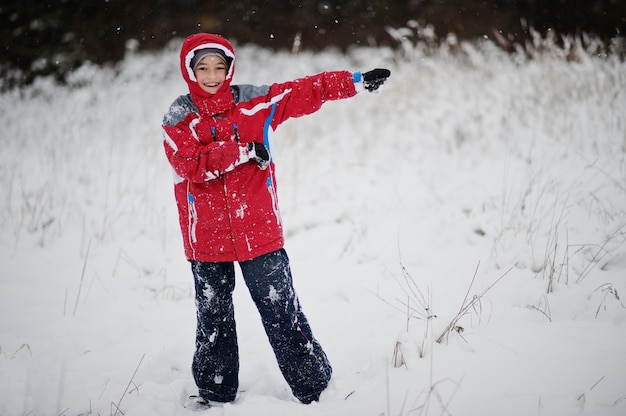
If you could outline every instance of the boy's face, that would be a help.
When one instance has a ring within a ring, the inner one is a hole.
[[[201,60],[194,71],[195,76],[200,87],[206,92],[212,94],[217,93],[225,81],[227,73],[227,68],[223,61],[216,56],[212,55],[208,55]]]

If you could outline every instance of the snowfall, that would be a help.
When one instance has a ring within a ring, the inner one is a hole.
[[[510,55],[489,43],[445,43],[441,47],[402,36],[399,49],[359,48],[345,52],[275,52],[252,46],[238,46],[235,83],[270,84],[338,68],[355,71],[387,66],[393,73],[383,91],[325,104],[316,114],[286,121],[276,132],[271,149],[276,163],[281,211],[296,290],[315,335],[325,349],[335,370],[330,384],[317,403],[302,405],[294,398],[279,371],[257,313],[239,274],[234,296],[241,360],[239,395],[234,402],[205,411],[210,415],[402,416],[407,415],[517,416],[626,415],[626,63],[573,40],[558,48],[542,38]],[[161,120],[174,98],[187,92],[178,67],[179,38],[161,51],[143,54],[130,48],[124,61],[112,67],[85,65],[73,72],[66,86],[43,77],[29,87],[0,93],[0,416],[140,415],[194,415],[182,404],[197,391],[190,370],[195,334],[193,279],[183,251],[174,198],[172,173],[163,153]]]

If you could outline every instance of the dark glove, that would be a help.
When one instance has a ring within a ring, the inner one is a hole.
[[[375,69],[370,71],[369,71],[362,74],[363,80],[363,85],[366,90],[370,92],[373,92],[377,90],[386,82],[390,75],[390,71],[387,69]]]
[[[266,147],[262,143],[256,142],[248,142],[248,152],[249,158],[257,163],[260,169],[265,170],[269,164],[270,158],[269,152]]]

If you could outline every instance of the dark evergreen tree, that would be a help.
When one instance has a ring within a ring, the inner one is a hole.
[[[100,64],[119,61],[124,56],[128,39],[134,39],[136,47],[146,50],[160,48],[173,38],[180,37],[199,31],[219,32],[240,44],[251,43],[278,49],[291,49],[297,37],[301,49],[317,50],[333,46],[344,49],[352,45],[396,45],[387,32],[386,27],[402,27],[411,19],[423,25],[431,24],[440,38],[452,32],[462,39],[490,37],[498,39],[501,45],[523,42],[528,39],[530,27],[543,35],[549,31],[556,35],[593,34],[605,40],[616,37],[624,39],[626,28],[626,1],[618,0],[321,0],[135,0],[131,2],[124,0],[0,0],[0,88],[29,83],[36,75],[55,75],[60,81],[71,70],[87,60]]]

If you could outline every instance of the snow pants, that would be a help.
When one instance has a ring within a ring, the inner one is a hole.
[[[320,394],[327,386],[331,376],[332,368],[321,346],[315,339],[294,290],[288,258],[284,248],[239,264],[246,284],[260,314],[263,325],[281,371],[296,398],[305,404],[317,400]],[[233,401],[236,397],[238,386],[239,357],[232,295],[235,285],[235,271],[233,262],[220,263],[191,261],[194,276],[197,312],[196,349],[193,359],[192,371],[200,396],[208,400],[223,402]]]

